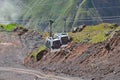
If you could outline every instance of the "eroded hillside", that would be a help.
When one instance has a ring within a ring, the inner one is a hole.
[[[48,53],[38,62],[31,65],[33,67],[39,68],[45,71],[49,71],[52,72],[68,74],[69,75],[83,77],[83,79],[86,78],[84,79],[104,80],[108,79],[109,80],[119,80],[120,77],[119,76],[120,72],[119,74],[120,63],[119,65],[120,57],[119,59],[120,51],[120,31],[117,31],[111,38],[103,42],[98,43],[93,45],[89,44],[72,44],[65,48],[64,48],[59,52],[52,53]]]
[[[71,42],[66,46],[60,49],[60,51],[52,52],[39,53],[39,51],[37,51],[40,56],[40,60],[37,62],[34,61],[33,57],[30,57],[31,53],[32,53],[38,49],[42,44],[43,46],[44,40],[43,42],[44,37],[42,34],[34,30],[21,27],[22,26],[17,27],[13,27],[14,25],[9,24],[11,25],[3,26],[2,24],[0,35],[0,61],[1,71],[3,67],[10,67],[25,68],[33,69],[41,71],[41,70],[48,74],[55,73],[53,74],[60,75],[60,74],[65,76],[69,75],[73,77],[77,77],[78,80],[82,78],[84,80],[107,80],[105,79],[112,80],[119,80],[120,71],[119,70],[120,66],[119,64],[120,58],[119,60],[120,52],[120,27],[118,26],[116,27],[112,25],[105,25],[107,24],[101,26],[99,25],[92,27],[85,27],[83,31],[69,34],[72,36],[71,34],[78,35],[84,34],[83,38],[84,37],[85,39],[88,37],[88,33],[85,33],[86,31],[89,32],[90,30],[90,37],[92,41],[95,41],[95,43],[91,43],[91,41],[85,42],[84,43],[84,39],[81,40],[82,35],[81,37],[77,37],[75,36],[71,38],[79,38],[81,39],[77,41],[81,41],[82,42],[77,42],[73,39],[73,41]],[[100,40],[96,43],[96,39],[98,39],[94,35],[101,37],[99,36],[104,36],[102,41]],[[99,33],[95,34],[95,33],[100,30],[104,31],[101,33],[103,34]],[[71,79],[67,78],[63,79],[63,77],[58,77],[62,80]],[[8,75],[6,72],[5,74],[1,74],[3,75]],[[18,74],[14,74],[11,76],[15,76]],[[6,78],[7,80],[9,76],[6,76],[5,80]],[[29,79],[29,77],[22,78],[24,79],[27,78]],[[72,79],[70,80],[75,79],[77,78],[70,78]],[[33,80],[34,76],[31,76]],[[13,31],[8,31],[8,30],[12,30]],[[107,34],[104,32],[108,32]],[[13,26],[12,27],[12,28],[9,27]],[[95,37],[95,39],[92,37]],[[38,56],[33,56],[36,57]]]
[[[119,66],[120,56],[120,31],[116,31],[112,36],[105,41],[104,42],[100,42],[96,44],[91,44],[81,43],[77,44],[73,43],[70,43],[68,47],[61,49],[61,51],[53,53],[48,53],[43,56],[41,60],[36,63],[32,64],[29,64],[29,66],[31,66],[39,69],[39,68],[45,71],[49,71],[52,72],[68,74],[69,75],[82,77],[83,79],[100,80],[107,80],[105,79],[112,80],[119,80],[120,77],[118,76],[120,75],[119,71],[120,65]]]

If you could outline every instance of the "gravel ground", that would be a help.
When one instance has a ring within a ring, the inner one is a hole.
[[[0,80],[34,80],[35,77],[30,75],[23,74],[13,73],[15,72],[10,72],[0,71]]]

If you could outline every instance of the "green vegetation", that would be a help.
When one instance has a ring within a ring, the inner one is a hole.
[[[9,24],[7,25],[0,25],[0,30],[9,31],[13,31],[17,26],[17,24]]]
[[[81,42],[96,43],[105,41],[109,36],[110,38],[110,34],[115,32],[115,30],[119,30],[120,30],[120,27],[119,27],[114,30],[115,29],[111,28],[113,24],[103,23],[104,24],[100,24],[95,26],[87,26],[82,32],[72,33],[70,32],[69,34],[73,39],[74,42]],[[113,31],[108,35],[106,37],[106,33],[111,32],[109,31]]]
[[[70,28],[74,26],[78,26],[78,19],[83,19],[89,16],[88,11],[85,10],[85,8],[91,6],[89,7],[93,7],[91,3],[91,1],[85,0],[82,1],[82,2],[79,0],[39,0],[33,1],[34,0],[29,0],[25,2],[28,7],[30,7],[30,9],[26,10],[25,11],[24,16],[23,14],[23,19],[31,20],[29,22],[31,26],[37,26],[39,25],[36,25],[37,22],[40,26],[39,27],[42,29],[43,29],[43,25],[45,30],[47,27],[46,23],[47,23],[49,19],[51,19],[55,20],[55,23],[53,25],[54,29],[53,27],[54,31],[62,31],[64,24],[64,20],[62,19],[66,17],[67,19],[67,29],[70,30]],[[90,3],[90,5],[86,5],[88,4]],[[71,25],[71,21],[73,21],[72,23]],[[31,3],[32,1],[32,5]],[[77,7],[78,5],[78,9]]]
[[[37,55],[41,53],[40,52],[46,49],[44,45],[41,46],[35,51],[30,54],[31,57],[33,57],[35,62],[37,61]]]
[[[30,22],[29,22],[31,26],[39,26],[35,24],[37,23],[41,25],[40,29],[41,27],[43,30],[43,25],[45,29],[46,26],[47,27],[46,23],[47,23],[49,19],[51,19],[55,20],[55,22],[53,26],[54,31],[58,30],[58,31],[62,30],[63,24],[64,26],[63,22],[63,18],[66,17],[71,20],[71,17],[74,17],[74,15],[72,15],[74,6],[75,2],[74,0],[64,0],[66,1],[62,0],[36,0],[35,2],[34,0],[31,7],[30,3],[32,3],[28,1],[27,3],[26,1],[26,5],[31,8],[27,10],[26,10],[23,16],[24,19],[27,20],[25,19],[30,19]],[[72,13],[70,13],[71,11]]]
[[[7,2],[5,9],[1,10],[1,17],[6,21],[10,21],[12,20],[18,23],[23,25],[23,24],[32,29],[34,29],[33,28],[47,31],[48,29],[48,21],[51,19],[55,21],[53,25],[53,31],[57,32],[58,31],[62,31],[64,25],[64,21],[63,18],[67,18],[66,27],[67,31],[70,31],[72,27],[74,27],[78,26],[82,24],[88,24],[88,25],[101,23],[104,22],[118,22],[120,14],[120,7],[118,7],[120,4],[120,0],[113,0],[109,1],[103,0],[66,0],[13,0],[15,1],[9,0],[11,1],[4,1],[2,2]]]
[[[17,24],[9,24],[5,26],[4,29],[6,31],[13,31],[17,26]]]
[[[47,24],[49,19],[52,19],[56,22],[53,25],[53,31],[62,31],[64,25],[64,21],[63,18],[67,17],[67,31],[70,31],[71,29],[71,27],[75,27],[81,25],[83,23],[91,24],[98,23],[96,24],[103,22],[106,17],[109,19],[109,17],[114,16],[119,16],[120,13],[119,8],[108,8],[110,7],[109,5],[110,3],[112,7],[114,4],[115,3],[119,3],[114,6],[119,6],[119,4],[120,2],[116,0],[111,1],[106,3],[106,1],[102,1],[88,0],[27,0],[22,2],[27,6],[31,8],[24,8],[24,14],[22,15],[22,19],[27,20],[28,20],[28,23],[30,23],[30,26],[39,28],[43,30],[47,30],[48,28],[47,29],[48,24]],[[115,22],[115,20],[110,20],[110,22]],[[114,10],[114,14],[113,12]]]

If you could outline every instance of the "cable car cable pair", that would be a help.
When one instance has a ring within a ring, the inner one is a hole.
[[[51,50],[52,49],[58,49],[63,45],[67,44],[69,40],[69,37],[65,30],[66,23],[66,19],[64,19],[65,23],[63,30],[63,32],[61,33],[56,33],[53,37],[52,28],[52,24],[54,23],[51,19],[49,22],[50,32],[49,33],[49,37],[46,38],[45,44],[46,48]]]

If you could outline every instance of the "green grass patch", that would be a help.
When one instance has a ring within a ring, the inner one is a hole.
[[[44,45],[41,46],[35,51],[31,54],[30,53],[30,58],[32,56],[33,57],[35,62],[37,61],[37,55],[41,53],[40,52],[46,49]]]
[[[110,29],[112,28],[109,26],[106,27],[105,25],[111,25],[107,23],[102,23],[104,24],[101,24],[93,26],[87,26],[86,29],[85,27],[83,31],[75,33],[71,33],[71,32],[68,34],[72,37],[73,41],[78,43],[82,42],[93,43],[91,44],[96,43],[105,41],[108,37],[109,37],[111,36],[106,36],[105,34],[110,31],[114,29]],[[120,29],[119,27],[116,29]],[[112,34],[114,32],[113,30]]]
[[[13,31],[17,26],[17,24],[13,24],[3,25],[1,24],[0,26],[0,30],[9,31]]]
[[[98,33],[92,37],[91,41],[89,42],[92,43],[96,43],[105,41],[107,38],[105,35],[106,34],[101,32],[99,33]]]
[[[12,31],[18,26],[15,24],[9,24],[5,26],[4,29],[6,31]]]

